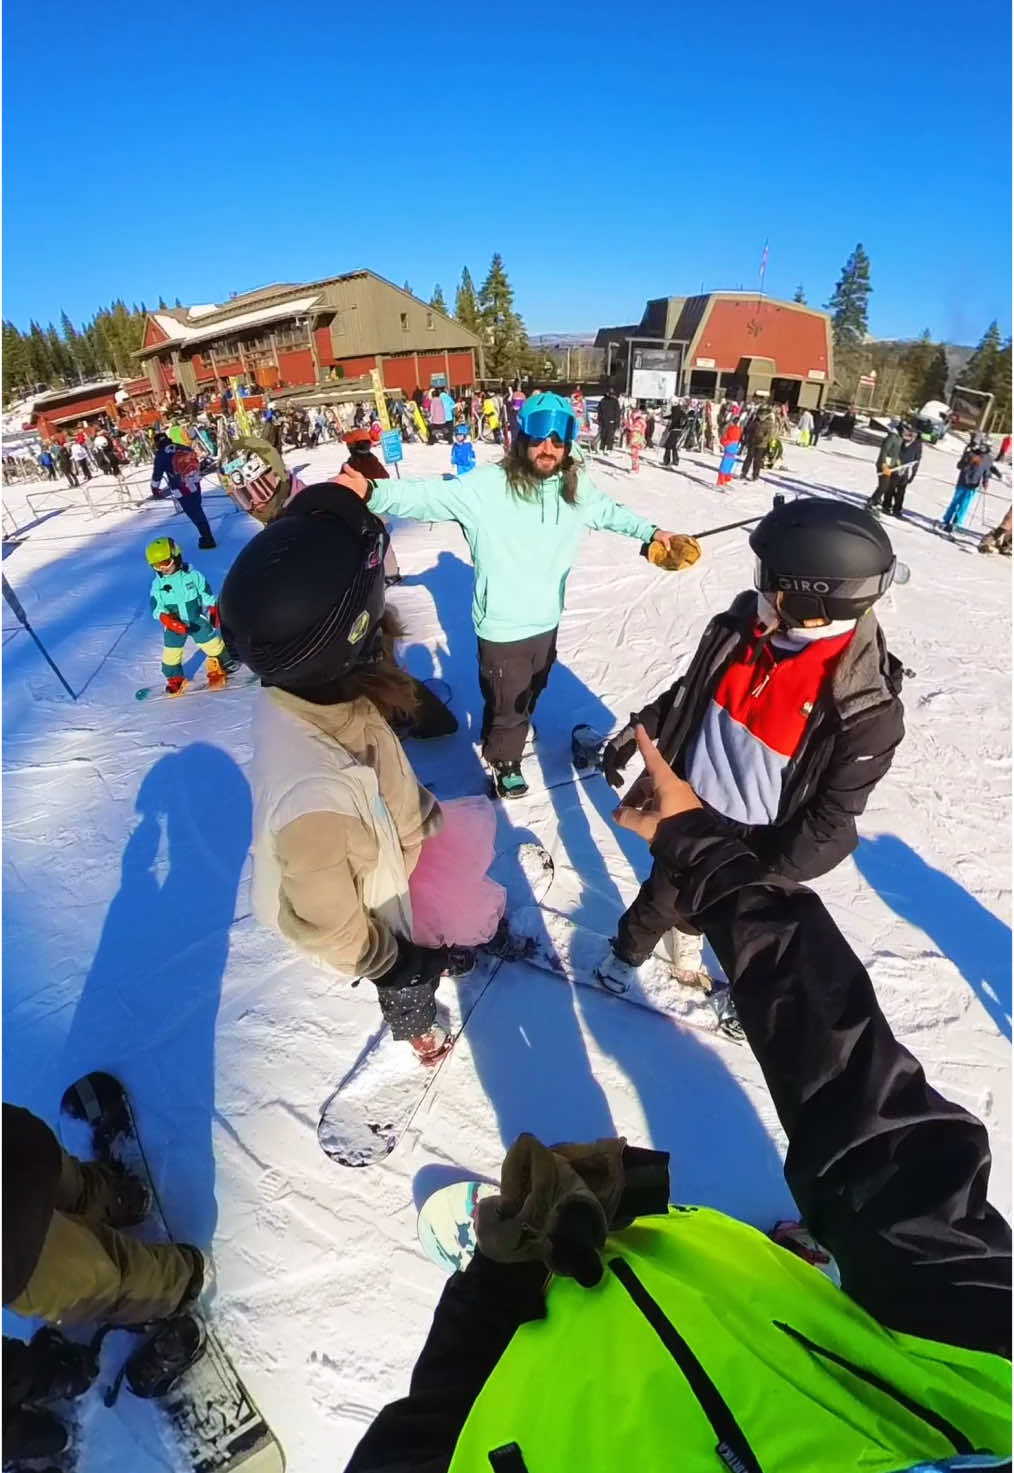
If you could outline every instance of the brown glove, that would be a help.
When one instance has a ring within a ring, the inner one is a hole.
[[[690,535],[676,535],[671,538],[668,548],[660,541],[653,540],[642,548],[643,554],[652,565],[667,571],[679,571],[694,565],[700,560],[702,553],[700,544],[696,538]]]
[[[523,1133],[509,1149],[503,1165],[500,1195],[481,1200],[477,1215],[477,1243],[483,1255],[500,1262],[542,1261],[552,1271],[569,1275],[586,1287],[597,1283],[603,1274],[599,1255],[624,1190],[623,1139],[601,1139],[593,1144],[565,1144],[547,1148],[530,1133]]]

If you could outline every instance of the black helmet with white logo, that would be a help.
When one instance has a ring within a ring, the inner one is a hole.
[[[896,561],[890,540],[879,521],[864,509],[830,498],[801,498],[775,506],[761,521],[748,539],[757,559],[754,585],[774,604],[779,593],[778,607],[785,623],[800,625],[809,619],[855,620],[878,600],[894,580]]]
[[[378,628],[386,607],[383,561],[389,538],[383,524],[352,491],[332,483],[322,483],[298,492],[283,514],[247,543],[226,575],[219,599],[221,633],[231,654],[260,676],[263,684],[306,694],[308,698],[330,686],[354,666],[379,658]]]

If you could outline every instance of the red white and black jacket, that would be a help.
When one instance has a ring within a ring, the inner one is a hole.
[[[856,818],[863,813],[873,788],[887,774],[904,733],[901,664],[890,652],[872,609],[862,616],[851,639],[823,641],[785,662],[777,677],[799,684],[799,708],[810,706],[798,728],[787,733],[785,714],[775,720],[777,731],[761,730],[779,760],[768,760],[768,812],[762,817],[755,804],[733,814],[726,805],[723,816],[732,817],[768,872],[802,882],[828,872],[853,851],[857,843]],[[675,771],[692,782],[690,768],[697,738],[708,722],[728,721],[717,713],[715,698],[725,676],[755,638],[757,615],[756,593],[739,594],[728,611],[711,619],[685,674],[670,689],[631,718],[643,724]],[[728,718],[741,715],[750,690],[731,693],[724,689]],[[836,656],[829,674],[802,689],[829,652]],[[743,747],[757,746],[742,723]],[[760,761],[756,750],[743,760]]]

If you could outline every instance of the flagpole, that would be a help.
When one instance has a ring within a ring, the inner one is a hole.
[[[760,295],[764,296],[764,286],[768,257],[768,252],[769,242],[766,238],[762,254],[760,269]]]

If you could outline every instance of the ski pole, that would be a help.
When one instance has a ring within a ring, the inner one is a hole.
[[[728,530],[744,527],[760,520],[767,513],[759,513],[751,518],[711,528],[692,534],[695,538],[699,539]]]
[[[36,645],[46,661],[72,699],[76,702],[77,696],[47,651],[30,624],[24,610],[9,584],[7,578],[2,576],[2,593],[3,597],[20,623]]]
[[[744,527],[762,519],[767,513],[757,514],[747,519],[703,530],[692,535],[698,539],[725,531]],[[783,505],[785,501],[784,493],[776,492],[773,498],[773,508]]]

